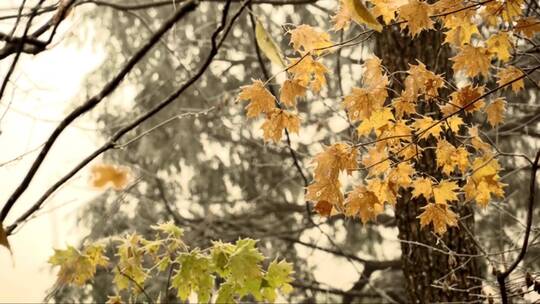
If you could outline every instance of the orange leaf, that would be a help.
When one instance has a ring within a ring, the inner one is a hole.
[[[129,169],[120,167],[108,164],[96,164],[91,169],[91,186],[99,188],[104,188],[108,186],[106,185],[112,184],[112,187],[116,190],[122,190],[127,184],[129,180]]]

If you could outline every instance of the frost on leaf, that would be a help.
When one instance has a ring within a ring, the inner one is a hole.
[[[94,277],[97,266],[105,266],[108,264],[108,260],[104,255],[104,247],[100,245],[90,245],[83,252],[79,252],[76,248],[70,246],[64,250],[55,249],[54,255],[49,259],[49,263],[54,266],[60,266],[60,270],[58,274],[58,283],[63,284],[74,284],[82,287],[86,282]]]
[[[430,224],[433,224],[434,231],[438,234],[441,235],[447,231],[448,227],[457,226],[457,215],[450,209],[448,205],[444,204],[438,204],[430,203],[425,206],[421,208],[424,210],[418,217],[420,220],[420,224],[422,228]]]
[[[91,186],[98,188],[106,188],[110,183],[115,190],[120,190],[124,188],[127,184],[129,180],[129,172],[127,168],[125,168],[108,164],[96,164],[91,169]]]
[[[246,106],[247,112],[247,116],[250,118],[256,117],[262,113],[267,113],[271,111],[275,106],[275,99],[273,95],[265,88],[263,83],[259,80],[254,80],[252,84],[241,87],[241,91],[237,99],[240,100],[248,100],[251,102]]]

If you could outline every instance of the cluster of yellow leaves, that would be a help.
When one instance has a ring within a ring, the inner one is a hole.
[[[49,260],[50,264],[61,267],[58,275],[58,283],[63,284],[74,284],[82,287],[89,279],[93,278],[98,265],[103,267],[108,265],[108,260],[106,256],[104,256],[104,245],[94,244],[89,246],[88,246],[81,252],[75,248],[70,246],[65,250],[59,250],[55,249],[55,253]]]
[[[126,186],[129,181],[129,170],[123,167],[107,164],[96,164],[91,169],[91,180],[90,182],[93,187],[100,188],[104,188],[111,184],[114,190],[122,190]]]
[[[400,92],[393,91],[393,98],[389,101],[389,78],[379,58],[373,57],[364,61],[361,86],[353,87],[341,103],[350,121],[356,125],[358,138],[371,138],[367,144],[335,143],[315,157],[314,182],[307,187],[306,199],[316,202],[315,209],[322,215],[341,213],[351,216],[357,216],[365,223],[384,211],[385,204],[394,205],[404,191],[412,191],[413,198],[423,197],[427,203],[419,216],[421,227],[432,225],[436,233],[443,234],[449,227],[457,226],[458,218],[452,210],[452,203],[473,201],[484,208],[491,199],[504,196],[503,185],[499,180],[500,167],[494,156],[491,146],[482,140],[478,127],[469,123],[470,115],[485,115],[487,121],[493,128],[504,122],[506,102],[503,96],[488,100],[491,94],[482,83],[491,79],[495,69],[498,86],[511,88],[516,94],[524,88],[524,73],[519,67],[508,65],[515,53],[515,33],[532,39],[540,29],[540,21],[532,17],[522,17],[523,0],[498,0],[472,4],[461,0],[442,0],[431,2],[420,0],[370,0],[366,6],[359,0],[339,0],[339,6],[332,20],[334,31],[347,30],[352,22],[367,26],[376,31],[382,31],[381,19],[385,24],[396,23],[414,39],[423,32],[441,28],[444,33],[444,43],[449,45],[457,52],[452,59],[454,72],[467,77],[466,83],[449,93],[453,85],[447,85],[443,76],[430,71],[421,61],[410,64]],[[333,44],[330,34],[308,25],[300,25],[289,31],[292,48],[299,56],[287,59],[287,79],[282,84],[278,101],[259,81],[243,88],[238,99],[250,100],[247,110],[249,118],[264,114],[268,118],[263,125],[265,139],[280,140],[283,128],[297,132],[299,124],[298,117],[287,111],[276,108],[276,104],[295,109],[298,100],[306,95],[309,90],[316,94],[325,86],[328,70],[320,59],[338,45]],[[367,179],[344,194],[340,180],[340,173],[351,173],[357,169],[365,170]],[[438,179],[416,171],[419,160],[429,154],[426,149],[434,149],[434,160],[440,172]],[[359,146],[368,147],[363,155],[359,155]],[[271,51],[269,57],[282,52]],[[441,90],[447,90],[442,97]]]

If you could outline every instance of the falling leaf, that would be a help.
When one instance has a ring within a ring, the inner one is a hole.
[[[500,124],[504,121],[505,111],[506,113],[505,105],[506,107],[506,102],[503,97],[499,97],[491,102],[486,108],[486,112],[488,121],[493,127]]]
[[[487,77],[489,75],[489,71],[491,59],[491,54],[487,48],[481,47],[475,47],[470,45],[466,45],[461,48],[459,53],[454,57],[449,59],[455,62],[452,67],[455,72],[462,71],[469,77],[474,77],[480,74]]]
[[[429,203],[424,207],[421,208],[425,211],[416,218],[419,218],[421,227],[423,228],[431,223],[433,224],[434,229],[437,234],[442,235],[447,231],[447,227],[457,226],[457,215],[450,209],[448,205],[445,205]]]
[[[521,70],[514,66],[508,66],[497,73],[497,79],[498,77],[497,85],[501,86],[506,84],[512,82],[511,87],[513,92],[517,93],[524,88],[524,81],[522,77],[520,80],[515,81],[513,80],[520,78],[525,74]]]
[[[122,190],[127,184],[129,180],[129,169],[121,167],[108,164],[96,164],[91,169],[91,184],[93,187],[102,188],[106,187],[108,184],[112,184],[112,187],[116,190]]]
[[[428,3],[422,1],[414,0],[409,0],[408,3],[398,8],[399,15],[401,19],[407,21],[401,24],[401,28],[404,29],[408,27],[410,35],[414,37],[424,30],[433,29],[434,22],[432,21],[430,17],[432,9]]]
[[[274,64],[282,68],[286,68],[285,62],[281,51],[278,46],[264,27],[261,22],[257,18],[256,23],[256,27],[255,34],[257,43],[259,47],[268,59]]]
[[[296,98],[305,96],[307,88],[304,86],[300,85],[298,80],[293,80],[287,79],[283,84],[280,91],[280,99],[282,103],[290,107],[296,106]]]
[[[247,116],[251,118],[256,117],[262,113],[268,113],[275,108],[275,103],[276,101],[273,95],[265,88],[263,83],[259,80],[254,80],[252,84],[241,87],[241,91],[237,99],[240,100],[248,100],[251,102],[246,106],[247,112]]]

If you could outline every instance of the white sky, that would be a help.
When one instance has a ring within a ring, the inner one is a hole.
[[[12,82],[0,104],[0,117],[9,108],[0,123],[0,164],[10,160],[36,148],[43,143],[53,129],[72,106],[70,100],[78,93],[86,74],[99,66],[103,59],[103,53],[93,51],[88,45],[81,49],[61,42],[52,49],[35,56],[23,55],[11,80]],[[44,213],[29,222],[17,233],[9,238],[13,253],[13,258],[5,248],[0,248],[0,302],[41,302],[46,292],[55,279],[47,262],[48,257],[53,253],[53,248],[63,248],[68,244],[76,244],[81,234],[75,223],[78,208],[97,194],[88,185],[86,171],[82,175],[75,178],[45,204],[43,208]],[[53,148],[27,191],[11,211],[6,223],[8,225],[32,204],[50,185],[95,148],[100,141],[92,130],[93,124],[89,119],[81,119],[65,131]],[[19,183],[37,154],[37,150],[21,159],[0,167],[0,206],[4,203]],[[13,60],[13,56],[0,62],[0,79],[4,79],[7,68]],[[1,22],[0,31],[5,32],[9,25]]]

